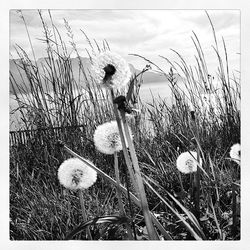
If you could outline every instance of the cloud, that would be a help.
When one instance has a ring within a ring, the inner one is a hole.
[[[218,31],[225,28],[240,24],[240,11],[238,10],[208,10],[207,12],[213,24],[216,31]],[[178,11],[180,12],[176,15],[184,21],[187,25],[187,23],[191,23],[198,28],[209,30],[211,29],[211,26],[205,10],[187,10],[183,11]]]
[[[153,60],[162,63],[157,55],[162,55],[173,58],[170,48],[174,49],[178,51],[193,62],[195,50],[191,39],[192,31],[195,31],[207,55],[207,60],[208,64],[214,64],[214,56],[211,46],[214,42],[212,30],[207,17],[205,11],[201,10],[50,10],[53,22],[58,29],[63,39],[70,48],[69,39],[64,23],[64,18],[68,21],[74,35],[74,39],[81,54],[86,56],[85,47],[89,48],[84,36],[80,30],[81,29],[87,34],[89,38],[94,39],[100,44],[104,38],[109,42],[111,49],[125,57],[137,67],[142,67],[146,63],[127,55],[134,52],[149,57]],[[240,12],[231,10],[209,10],[208,12],[213,22],[220,45],[222,44],[221,38],[223,35],[228,47],[228,54],[234,58],[232,67],[240,68],[235,55],[240,49]],[[38,58],[45,55],[45,45],[38,39],[44,36],[42,27],[42,23],[37,10],[22,10],[26,22],[34,48]],[[14,9],[10,13],[10,52],[14,53],[13,45],[17,43],[21,45],[26,51],[31,51],[23,22]],[[51,22],[48,10],[43,10],[42,15],[45,22],[51,29]]]

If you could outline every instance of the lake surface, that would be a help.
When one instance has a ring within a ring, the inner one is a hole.
[[[171,91],[169,87],[167,82],[155,82],[157,83],[152,83],[142,84],[140,91],[140,97],[142,101],[148,103],[148,102],[152,102],[152,99],[153,97],[157,99],[160,97],[161,99],[165,99],[168,103],[170,103]]]
[[[167,104],[171,104],[171,92],[170,87],[169,87],[167,82],[155,82],[153,83],[147,83],[142,84],[140,90],[139,94],[142,102],[146,104],[151,103],[153,102],[153,96],[156,100],[160,98],[164,100]],[[18,121],[20,121],[20,112],[16,112],[12,114],[10,114],[10,130],[16,130],[20,128],[20,124],[18,124]],[[10,95],[10,111],[14,110],[14,109],[18,108],[18,103],[14,100],[14,96]],[[239,109],[240,109],[240,100],[237,100],[237,104]]]
[[[165,100],[168,103],[170,103],[171,90],[168,86],[167,82],[156,82],[154,83],[150,83],[142,84],[139,94],[142,101],[142,102],[147,103],[152,103],[153,97],[156,99],[160,98]],[[10,130],[17,130],[20,126],[19,122],[20,118],[20,113],[18,112],[13,113],[15,114],[10,114]],[[10,95],[9,104],[10,108],[10,112],[11,111],[17,108],[18,108],[18,104],[14,99],[16,98],[12,95]]]

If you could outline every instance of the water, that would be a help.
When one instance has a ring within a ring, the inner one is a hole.
[[[153,97],[157,99],[158,99],[159,96],[161,99],[165,99],[167,103],[170,103],[171,91],[168,85],[168,83],[164,82],[154,82],[156,83],[152,83],[142,84],[140,91],[140,96],[142,101],[146,103],[148,103],[152,102]]]
[[[142,101],[142,102],[147,103],[152,103],[153,96],[156,99],[160,98],[163,99],[168,103],[170,103],[170,100],[171,92],[166,82],[156,82],[152,83],[142,84],[139,94]],[[20,128],[21,124],[20,122],[21,118],[20,112],[16,111],[14,114],[10,114],[10,130],[17,130]],[[18,108],[18,105],[13,95],[10,95],[10,102],[9,100],[10,111],[14,110],[14,109]],[[28,100],[24,101],[25,102]]]

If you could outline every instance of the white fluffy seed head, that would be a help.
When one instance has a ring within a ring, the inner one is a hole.
[[[95,183],[97,178],[97,174],[95,170],[90,167],[85,163],[77,158],[70,158],[72,159],[65,160],[60,166],[58,170],[58,177],[59,181],[64,187],[72,190],[85,189],[89,188],[90,187]],[[90,161],[86,160],[87,162],[91,163]]]
[[[127,62],[119,55],[113,52],[107,51],[100,53],[93,58],[92,69],[93,76],[97,83],[101,85],[109,88],[113,88],[115,90],[121,90],[127,87],[129,81],[131,76],[131,73],[130,68]],[[114,68],[115,72],[114,73],[110,75],[109,80],[110,81],[104,82],[105,74],[106,76],[105,68],[109,65]]]
[[[232,160],[239,164],[240,164],[241,156],[241,146],[238,142],[237,144],[235,144],[231,147],[230,152],[230,156]]]
[[[116,121],[110,121],[112,122],[107,122],[103,124],[98,126],[95,131],[94,134],[93,139],[94,137],[94,143],[98,151],[99,151],[105,154],[113,154],[118,151],[122,150],[122,145],[120,136],[118,126]],[[130,135],[132,135],[130,128],[129,127]],[[126,144],[127,146],[127,141]]]
[[[176,162],[177,168],[179,171],[185,174],[190,174],[188,173],[196,172],[197,170],[198,163],[197,158],[197,152],[191,151],[189,152],[185,152],[179,155]],[[202,161],[200,157],[200,164],[202,164]]]

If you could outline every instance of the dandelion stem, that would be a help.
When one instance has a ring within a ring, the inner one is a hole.
[[[130,215],[132,219],[132,227],[134,235],[134,239],[137,240],[136,232],[135,227],[134,219],[134,215],[131,201],[129,187],[129,182],[127,172],[126,166],[124,166],[125,176],[125,178],[127,190],[128,203],[130,211]]]
[[[118,163],[118,159],[117,152],[115,152],[114,155],[114,163],[115,173],[116,181],[118,185],[119,187],[121,183],[120,182],[119,174]],[[117,190],[117,194],[118,202],[120,209],[120,211],[124,216],[125,212],[122,201],[120,189],[118,187]]]
[[[139,194],[141,202],[142,210],[144,217],[146,226],[148,231],[150,241],[151,240],[157,240],[159,239],[154,227],[150,216],[148,204],[145,191],[143,182],[141,174],[139,167],[138,161],[135,150],[130,134],[129,135],[128,125],[126,121],[125,114],[124,112],[121,112],[121,115],[124,128],[125,134],[128,144],[130,151],[130,153],[135,172],[135,175],[139,190]]]
[[[181,173],[178,171],[178,175],[180,183],[182,193],[183,191],[184,193],[184,189],[182,181]]]
[[[84,202],[83,192],[82,190],[78,190],[78,196],[79,194],[81,208],[83,219],[86,222],[88,220],[85,207]],[[87,233],[89,240],[93,240],[92,237],[89,227],[87,227]]]
[[[121,183],[120,182],[119,174],[118,161],[118,157],[117,152],[114,152],[114,164],[116,180],[117,185],[116,190],[117,197],[120,210],[120,213],[124,216],[126,216],[126,213],[123,205],[121,192],[120,187]],[[128,236],[130,240],[133,240],[133,237],[131,227],[126,222],[126,227],[128,232]]]
[[[189,182],[190,186],[189,190],[190,198],[192,201],[194,192],[193,181],[193,173],[190,173],[189,176],[190,177]]]
[[[135,180],[134,174],[134,170],[132,166],[132,162],[131,162],[127,148],[125,138],[125,134],[124,136],[121,120],[116,105],[113,105],[115,115],[119,131],[122,145],[125,161],[129,171],[131,182],[132,180],[132,184],[136,193],[138,193],[138,188],[137,184]],[[112,89],[111,90],[111,97],[113,103],[114,97],[114,93]]]

